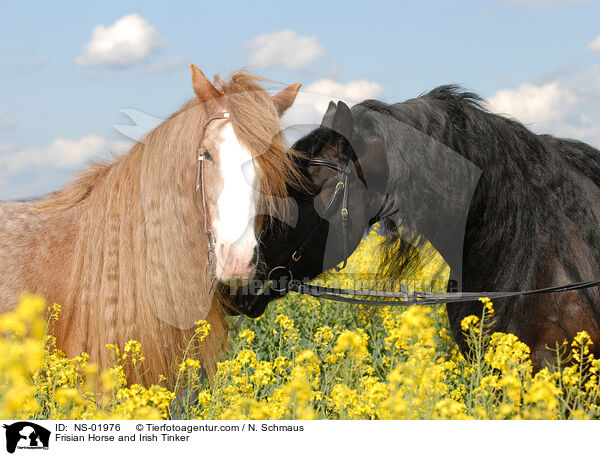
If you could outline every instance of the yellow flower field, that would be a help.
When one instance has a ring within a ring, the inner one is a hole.
[[[563,369],[544,369],[533,376],[528,347],[511,334],[482,332],[493,317],[493,304],[488,301],[482,315],[464,319],[462,326],[471,344],[471,359],[464,359],[450,336],[444,306],[430,307],[421,306],[372,308],[332,303],[290,293],[287,297],[272,303],[260,319],[244,321],[239,331],[230,333],[230,346],[212,382],[202,375],[200,361],[182,355],[173,392],[160,384],[147,387],[126,383],[123,368],[130,365],[137,373],[144,369],[143,347],[134,340],[122,347],[107,345],[114,358],[114,367],[101,372],[85,352],[71,360],[55,349],[49,330],[60,314],[60,305],[48,306],[40,296],[24,296],[15,311],[0,316],[0,418],[5,419],[186,418],[197,419],[579,419],[600,417],[598,371],[600,364],[589,352],[590,338],[584,331],[557,353],[557,364]],[[370,271],[376,263],[379,235],[373,230],[351,258],[345,273]],[[211,329],[207,323],[200,320],[194,337],[203,340]],[[425,267],[414,281],[427,281],[435,267]],[[324,275],[316,281],[325,284],[334,276]]]

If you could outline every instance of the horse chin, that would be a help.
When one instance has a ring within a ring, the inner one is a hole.
[[[222,283],[228,286],[233,288],[237,288],[245,286],[249,284],[254,277],[257,269],[253,266],[247,269],[243,274],[229,274],[225,271],[219,268],[217,268],[217,279]]]
[[[249,296],[243,293],[237,295],[232,302],[230,307],[226,308],[229,315],[244,315],[250,318],[256,318],[261,316],[265,311],[270,300],[271,299],[265,296],[257,296],[253,295]]]
[[[238,277],[232,277],[228,278],[220,278],[219,281],[225,285],[230,286],[228,287],[236,288],[248,285],[250,283],[251,279],[252,278]]]
[[[268,302],[267,300],[263,300],[260,302],[255,304],[255,305],[248,309],[243,312],[247,317],[253,318],[257,318],[264,314]]]

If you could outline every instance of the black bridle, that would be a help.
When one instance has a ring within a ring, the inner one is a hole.
[[[341,199],[340,215],[342,222],[343,261],[341,266],[334,266],[337,273],[346,267],[349,254],[348,237],[349,212],[348,207],[349,183],[349,177],[351,173],[352,154],[348,153],[345,165],[331,160],[320,158],[313,158],[308,160],[307,166],[322,166],[339,172],[338,180],[335,186],[333,193],[325,207],[318,223],[316,223],[302,242],[294,251],[285,265],[276,266],[268,273],[265,286],[277,292],[281,292],[289,290],[289,283],[293,282],[293,274],[291,268],[293,264],[300,261],[306,248],[312,240],[325,221],[333,215],[338,206],[337,202]],[[275,288],[274,283],[276,281],[270,278],[276,271],[288,272],[288,284],[283,288]]]
[[[351,172],[351,156],[349,155],[345,164],[343,165],[336,162],[320,158],[313,158],[308,161],[308,166],[323,166],[338,171],[340,174],[333,193],[323,211],[320,222],[315,224],[312,229],[298,248],[294,252],[291,257],[294,262],[298,262],[302,256],[305,249],[316,233],[324,221],[331,217],[337,208],[337,203],[341,194],[341,205],[340,212],[342,223],[342,236],[344,260],[341,267],[334,267],[338,272],[344,268],[347,264],[348,248],[348,226],[349,218],[348,203],[349,187],[348,183]]]
[[[600,287],[600,280],[585,281],[525,291],[485,292],[451,292],[447,293],[415,292],[409,293],[403,284],[400,292],[333,288],[306,284],[298,280],[293,280],[293,275],[290,268],[292,264],[300,260],[306,248],[323,222],[333,214],[337,206],[337,202],[341,195],[342,202],[340,212],[342,220],[342,238],[344,253],[344,259],[341,267],[335,266],[337,273],[346,266],[349,254],[348,243],[348,228],[349,216],[348,205],[349,187],[348,183],[351,172],[352,152],[347,157],[345,165],[330,160],[319,158],[313,158],[308,161],[308,166],[322,166],[335,170],[340,173],[334,192],[324,210],[320,222],[316,224],[292,255],[285,266],[277,266],[269,272],[265,286],[278,292],[289,291],[337,302],[379,306],[396,306],[448,304],[455,303],[473,302],[481,298],[498,299],[521,296],[572,291],[595,287]],[[274,289],[271,274],[279,269],[289,272],[289,280],[284,288]],[[364,299],[366,298],[385,298],[383,299]]]

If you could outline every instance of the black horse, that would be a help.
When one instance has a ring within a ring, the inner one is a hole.
[[[343,260],[358,245],[366,228],[380,220],[386,229],[387,237],[382,249],[385,267],[378,273],[388,279],[403,277],[421,262],[419,246],[429,241],[451,267],[449,286],[450,291],[508,291],[527,290],[600,278],[600,152],[584,143],[535,134],[516,121],[488,112],[478,96],[453,86],[442,86],[420,97],[392,105],[368,99],[350,109],[343,103],[331,103],[321,126],[292,146],[305,155],[296,164],[310,183],[309,191],[289,189],[298,204],[298,218],[294,228],[274,223],[262,237],[260,280],[276,266],[284,266],[298,279],[312,278]],[[574,337],[579,330],[587,330],[600,353],[600,293],[594,288],[557,294],[524,296],[496,301],[495,330],[514,333],[530,346],[536,370],[554,355],[545,348]],[[481,315],[482,303],[477,301],[448,305],[449,323],[461,351],[466,349],[460,323],[466,315]],[[268,302],[278,296],[277,292],[260,295],[240,289],[231,304],[239,311],[253,317],[262,314]],[[342,175],[346,171],[347,211],[346,222],[337,197],[333,197]],[[340,164],[340,168],[325,166],[317,158]],[[334,199],[337,210],[324,210]]]

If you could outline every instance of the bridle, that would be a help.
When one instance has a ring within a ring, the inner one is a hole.
[[[225,120],[230,118],[230,113],[226,111],[221,112],[221,113],[210,116],[204,124],[201,131],[199,155],[198,156],[198,161],[196,185],[196,192],[200,192],[200,196],[204,215],[204,229],[207,240],[208,249],[207,254],[209,267],[212,268],[213,259],[215,254],[216,241],[215,237],[210,228],[210,215],[208,210],[208,206],[206,198],[205,177],[205,172],[206,150],[202,150],[202,146],[208,126],[212,121],[219,120]]]
[[[340,213],[342,224],[342,238],[344,259],[341,267],[335,266],[337,272],[345,268],[349,251],[348,246],[348,234],[349,212],[348,207],[349,187],[348,183],[351,172],[351,162],[353,157],[349,154],[344,165],[330,160],[319,158],[313,158],[308,161],[308,166],[321,166],[336,170],[340,173],[333,193],[323,211],[320,217],[319,223],[315,224],[312,229],[302,243],[294,252],[291,257],[294,262],[298,262],[302,256],[305,249],[316,233],[324,221],[333,215],[337,207],[337,203],[341,194],[341,204]]]
[[[289,282],[293,281],[293,274],[291,268],[293,264],[299,262],[303,255],[305,250],[325,221],[331,217],[335,212],[338,206],[338,201],[341,197],[340,217],[341,215],[342,229],[343,259],[341,266],[335,266],[334,269],[338,272],[346,267],[349,254],[348,237],[348,227],[350,214],[348,209],[349,187],[349,177],[351,173],[352,157],[352,151],[346,156],[346,162],[343,164],[330,160],[321,158],[313,158],[308,160],[307,166],[319,166],[329,168],[339,172],[338,180],[335,186],[334,191],[324,209],[320,217],[319,222],[314,225],[311,230],[298,247],[294,251],[285,265],[277,266],[272,269],[267,276],[266,282],[273,291],[280,292],[284,291],[288,288],[276,288],[273,284],[271,277],[275,271],[283,270],[289,273]]]

